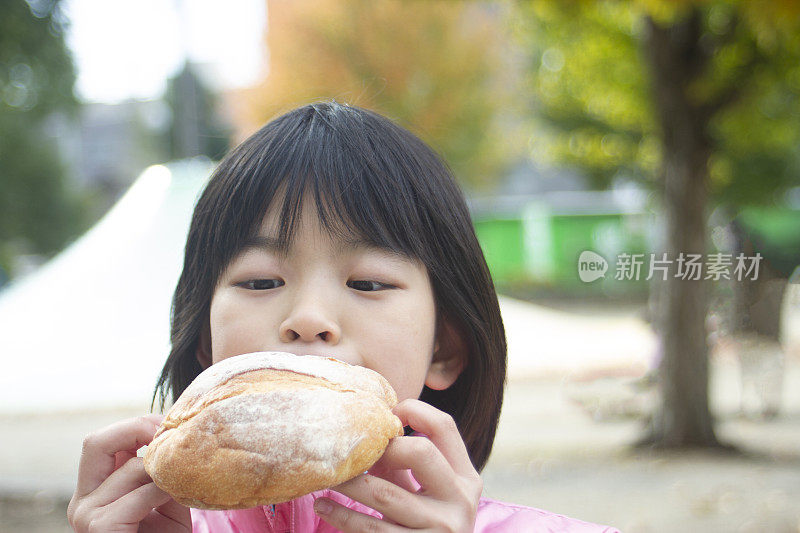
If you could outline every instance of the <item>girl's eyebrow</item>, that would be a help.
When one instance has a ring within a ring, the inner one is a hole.
[[[391,256],[394,258],[407,262],[411,261],[411,258],[405,253],[387,248],[381,247],[359,236],[348,236],[348,237],[337,239],[335,256],[338,258],[347,253],[358,251],[371,251]],[[242,247],[242,254],[254,249],[284,257],[288,256],[287,252],[281,250],[278,244],[278,239],[272,236],[259,234],[248,238],[244,243]]]
[[[278,239],[276,238],[264,235],[256,235],[250,237],[243,243],[242,250],[243,253],[253,249],[269,252],[281,255],[286,255],[284,254],[280,254],[280,249],[278,245]]]

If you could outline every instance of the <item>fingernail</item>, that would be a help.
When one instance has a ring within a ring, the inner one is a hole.
[[[324,515],[330,514],[333,508],[330,502],[324,499],[317,499],[314,503],[314,509],[317,514]]]

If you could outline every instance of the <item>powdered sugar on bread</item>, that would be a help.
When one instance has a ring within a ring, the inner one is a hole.
[[[245,450],[268,455],[268,460],[275,468],[290,472],[302,468],[309,460],[332,473],[362,439],[362,435],[351,434],[341,430],[352,422],[353,412],[361,412],[370,407],[374,409],[378,399],[373,396],[361,393],[351,393],[346,402],[339,398],[340,392],[324,388],[315,389],[277,390],[231,398],[214,404],[212,408],[220,417],[208,417],[203,430],[216,437],[218,446]]]

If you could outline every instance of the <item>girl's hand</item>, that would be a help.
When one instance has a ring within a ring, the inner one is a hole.
[[[137,457],[137,449],[150,443],[163,417],[153,414],[121,421],[89,434],[83,441],[83,448],[79,466],[77,487],[68,506],[67,515],[70,524],[76,532],[127,532],[148,531],[169,533],[190,532],[192,528],[189,509],[179,504],[154,484],[144,469],[142,458]]]
[[[419,400],[405,400],[395,407],[394,412],[404,424],[430,437],[409,436],[393,438],[381,458],[370,471],[338,486],[333,489],[383,514],[383,520],[348,509],[327,498],[317,498],[314,510],[328,523],[345,532],[360,532],[405,531],[409,528],[429,531],[472,532],[478,505],[482,490],[481,478],[470,461],[466,447],[451,416]],[[415,479],[422,485],[417,491]],[[409,476],[409,468],[414,479]]]

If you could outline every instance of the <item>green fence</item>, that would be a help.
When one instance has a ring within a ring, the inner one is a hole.
[[[643,210],[628,209],[624,212],[596,208],[595,212],[569,213],[570,209],[556,209],[546,203],[533,201],[526,204],[513,214],[495,215],[485,212],[474,216],[476,232],[495,282],[499,289],[522,286],[585,294],[600,293],[644,293],[647,289],[649,255],[653,248],[655,222],[653,216]],[[800,262],[800,210],[786,208],[760,207],[741,210],[740,219],[765,254],[790,270]],[[585,249],[596,252],[608,261],[608,269],[604,277],[591,282],[582,282],[578,274],[578,258]],[[615,280],[618,256],[623,253],[645,255],[639,280]]]
[[[642,254],[648,252],[648,215],[637,213],[566,214],[554,212],[545,205],[532,203],[526,206],[518,217],[481,216],[475,219],[476,233],[484,251],[493,279],[499,288],[522,285],[574,292],[637,292],[646,290],[645,271],[639,281],[618,281],[614,279],[616,258],[619,253]],[[604,278],[590,283],[582,282],[578,275],[578,258],[584,250],[591,250],[604,257],[609,264]]]

